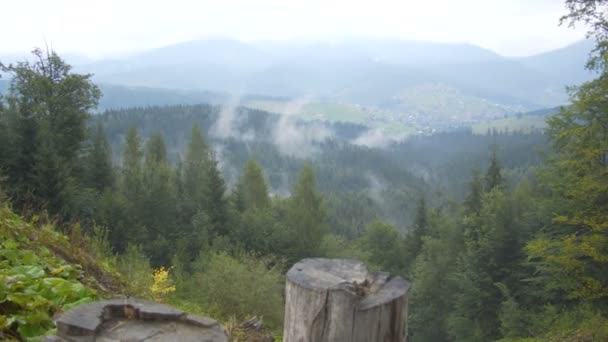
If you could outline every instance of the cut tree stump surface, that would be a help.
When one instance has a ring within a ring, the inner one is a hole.
[[[205,317],[191,315],[166,305],[153,302],[133,299],[117,299],[95,302],[81,305],[64,313],[56,319],[57,331],[57,336],[48,336],[46,341],[148,341],[183,341],[228,342],[227,337],[222,326],[215,320]]]
[[[402,342],[406,340],[407,306],[407,295],[410,283],[399,277],[391,277],[387,272],[370,272],[363,263],[355,260],[314,258],[303,260],[295,264],[287,273],[284,342],[336,342],[367,341]]]

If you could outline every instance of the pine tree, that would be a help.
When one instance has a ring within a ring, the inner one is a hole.
[[[146,143],[145,163],[148,164],[158,163],[167,161],[167,152],[165,143],[163,137],[161,133],[155,133],[150,137]]]
[[[212,236],[218,233],[215,229],[221,229],[225,225],[217,226],[213,224],[222,222],[222,209],[216,210],[211,210],[210,201],[210,177],[214,177],[212,170],[210,150],[203,137],[201,130],[198,125],[194,125],[191,130],[190,139],[185,159],[181,165],[181,175],[182,179],[179,183],[181,187],[178,200],[178,216],[179,231],[176,237],[178,241],[178,259],[187,267],[201,252],[202,248],[211,243]],[[214,199],[221,192],[223,197],[223,191],[219,179],[214,179]],[[214,217],[209,216],[213,211]],[[218,208],[223,208],[222,203]]]
[[[405,270],[409,273],[411,266],[421,250],[423,242],[423,238],[428,232],[428,213],[426,205],[426,201],[424,197],[421,197],[418,203],[416,210],[413,227],[408,233],[404,242],[405,256],[404,265]]]
[[[608,303],[608,274],[604,271],[608,266],[608,115],[606,109],[608,105],[608,71],[604,71],[600,77],[579,87],[572,95],[572,106],[563,108],[559,114],[548,119],[548,131],[555,153],[548,161],[548,166],[541,174],[542,187],[547,193],[547,197],[552,199],[552,219],[545,230],[547,234],[542,235],[528,245],[528,252],[547,281],[544,285],[549,293],[592,302]]]
[[[190,202],[191,210],[195,211],[201,208],[205,207],[207,195],[207,184],[208,170],[210,157],[209,156],[209,148],[204,139],[200,128],[196,124],[192,128],[187,152],[183,167],[184,175],[184,179],[183,183],[186,198]]]
[[[105,134],[103,125],[99,122],[95,128],[95,132],[92,139],[92,146],[91,146],[87,157],[86,176],[86,185],[89,187],[94,189],[100,193],[105,189],[111,187],[113,184],[114,178],[111,157],[111,150]]]
[[[500,163],[497,156],[497,147],[495,144],[492,148],[492,152],[490,160],[490,164],[486,172],[484,179],[485,184],[484,185],[484,189],[487,193],[496,187],[501,187],[503,184],[503,179],[501,173],[501,168]]]
[[[218,167],[216,159],[212,156],[208,163],[206,180],[207,180],[207,201],[206,211],[209,218],[212,229],[211,234],[214,236],[227,236],[229,233],[227,200],[225,196],[226,190],[225,183]]]
[[[264,177],[263,172],[258,163],[253,160],[248,160],[245,166],[243,173],[239,182],[239,191],[242,191],[244,209],[266,209],[270,207],[270,199],[268,193],[268,188]]]
[[[318,255],[320,243],[325,232],[324,222],[325,214],[321,196],[317,193],[314,172],[311,165],[307,161],[300,172],[297,182],[294,187],[291,198],[289,199],[287,213],[287,228],[290,232],[291,244],[291,253],[292,260],[297,260],[302,258],[314,256]]]
[[[142,160],[143,156],[139,134],[135,128],[130,128],[127,132],[125,144],[123,149],[122,168],[122,184],[121,189],[129,201],[137,202],[141,193],[142,187]]]
[[[365,233],[358,241],[363,250],[366,255],[366,260],[370,266],[373,266],[393,274],[404,274],[404,268],[406,267],[404,255],[404,250],[402,247],[402,238],[395,227],[377,220],[366,227]]]
[[[17,154],[9,165],[8,175],[11,186],[11,194],[18,207],[29,206],[36,208],[44,207],[54,214],[59,214],[64,211],[73,191],[67,186],[73,182],[74,169],[77,164],[86,132],[86,121],[89,116],[88,111],[96,107],[100,94],[99,90],[90,80],[91,75],[80,75],[71,72],[71,67],[67,64],[54,52],[45,52],[38,49],[33,51],[34,62],[21,62],[14,65],[0,65],[0,71],[7,73],[12,77],[10,91],[7,99],[9,110],[16,118],[10,121],[11,129],[18,136],[11,142],[15,145],[10,148]]]
[[[482,181],[480,177],[479,170],[474,169],[472,175],[472,179],[469,185],[469,191],[467,195],[464,203],[465,213],[470,216],[479,215],[481,208],[481,200],[483,192],[483,186]]]

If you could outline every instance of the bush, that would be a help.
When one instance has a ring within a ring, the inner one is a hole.
[[[499,341],[501,342],[551,342],[570,341],[575,342],[598,341],[608,341],[608,320],[598,312],[593,309],[588,305],[581,305],[569,308],[561,308],[551,305],[547,305],[541,312],[525,313],[529,319],[530,327],[520,335],[528,335],[537,336],[534,338],[506,338]]]
[[[86,277],[80,265],[71,265],[58,258],[46,247],[42,245],[41,241],[49,242],[56,241],[57,234],[46,229],[48,239],[41,239],[39,233],[44,232],[32,224],[26,222],[6,208],[0,208],[0,338],[13,338],[21,340],[30,339],[44,335],[54,328],[53,315],[83,303],[98,299],[98,294],[80,282]]]
[[[125,282],[127,294],[131,296],[148,299],[152,299],[152,294],[151,289],[154,283],[153,274],[153,270],[148,259],[144,254],[141,247],[134,245],[128,245],[126,251],[119,259],[117,265],[118,270],[121,274],[121,277]]]
[[[265,259],[258,259],[250,255],[244,255],[238,258],[216,251],[205,256],[199,262],[199,267],[203,270],[196,273],[188,280],[182,280],[190,290],[180,293],[179,285],[175,295],[179,297],[186,293],[191,301],[197,301],[205,312],[215,318],[226,321],[231,318],[239,321],[247,319],[255,315],[263,319],[265,324],[271,329],[281,328],[284,310],[282,297],[283,285],[283,278],[277,266],[269,267]],[[199,295],[194,295],[189,292],[197,288]]]

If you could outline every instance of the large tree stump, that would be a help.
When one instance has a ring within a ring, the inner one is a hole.
[[[313,258],[305,259],[295,264],[287,273],[285,317],[283,337],[285,342],[358,342],[405,342],[407,327],[407,295],[409,288],[409,283],[399,277],[391,277],[388,273],[382,272],[371,273],[363,263],[354,260]]]

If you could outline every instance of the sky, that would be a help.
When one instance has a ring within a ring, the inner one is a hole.
[[[112,57],[195,39],[216,38],[232,38],[244,41],[304,39],[333,40],[343,38],[392,38],[443,42],[472,43],[506,56],[526,56],[565,46],[584,38],[584,27],[571,28],[559,26],[559,18],[567,12],[562,0],[434,0],[307,0],[301,1],[279,0],[8,0],[2,0],[0,19],[0,54],[28,53],[34,47],[48,45],[60,53],[79,54],[94,58]]]

